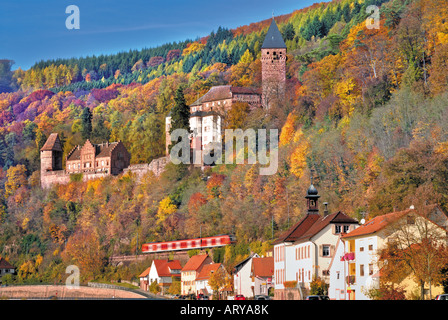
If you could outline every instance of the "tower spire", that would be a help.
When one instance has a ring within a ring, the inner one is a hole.
[[[305,197],[307,200],[307,214],[319,214],[318,204],[318,200],[320,197],[316,188],[314,187],[313,183],[313,179],[312,172],[315,170],[309,170],[311,171],[310,182],[311,183],[309,189],[308,187],[307,193]]]

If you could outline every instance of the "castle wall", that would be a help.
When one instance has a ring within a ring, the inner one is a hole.
[[[169,162],[169,157],[163,157],[161,158],[155,159],[150,162],[152,163],[146,164],[135,164],[131,165],[123,170],[125,174],[129,172],[136,174],[138,182],[146,173],[152,171],[156,177],[160,176],[163,172],[165,169],[166,164]]]
[[[66,174],[64,170],[57,170],[59,171],[55,171],[41,172],[41,187],[45,189],[50,187],[54,184],[65,184],[69,182],[70,180],[70,175]]]

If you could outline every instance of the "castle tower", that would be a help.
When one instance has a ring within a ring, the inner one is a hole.
[[[62,145],[57,133],[52,133],[49,137],[40,151],[41,167],[41,176],[45,175],[48,171],[55,171],[62,170],[62,156],[63,154]]]
[[[263,106],[268,109],[274,101],[281,102],[283,101],[285,94],[286,72],[286,56],[287,48],[282,36],[274,19],[273,18],[267,33],[261,49],[262,77],[262,94]]]

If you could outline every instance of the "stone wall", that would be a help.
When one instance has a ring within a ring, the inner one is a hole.
[[[41,172],[41,187],[45,189],[51,187],[51,185],[58,184],[65,184],[69,182],[70,180],[70,176],[64,172],[66,171],[64,170],[59,170],[57,171],[53,171]]]
[[[165,169],[166,164],[169,162],[169,157],[163,157],[161,158],[155,159],[150,162],[152,163],[146,164],[135,164],[131,165],[123,170],[124,173],[131,172],[137,175],[137,180],[139,180],[147,173],[151,171],[153,172],[156,177],[160,176],[161,174]]]

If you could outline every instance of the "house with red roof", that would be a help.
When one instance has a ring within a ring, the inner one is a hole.
[[[204,265],[199,273],[196,278],[196,291],[200,294],[208,295],[209,296],[214,294],[213,289],[210,287],[209,282],[210,276],[216,272],[220,269],[224,272],[224,275],[227,275],[227,272],[224,267],[221,263],[210,263],[212,264],[208,264]]]
[[[233,271],[233,275],[234,291],[235,295],[242,295],[246,297],[250,297],[254,296],[252,276],[252,263],[254,258],[259,258],[259,255],[256,253],[252,253],[246,258],[240,262],[234,267]]]
[[[341,212],[329,214],[326,203],[323,215],[319,214],[319,197],[318,192],[311,182],[310,186],[305,197],[307,201],[307,214],[287,231],[274,241],[274,272],[275,286],[274,295],[276,300],[282,300],[287,299],[289,295],[284,284],[287,281],[289,287],[291,283],[295,283],[295,288],[301,292],[302,299],[306,295],[310,288],[310,284],[315,277],[319,277],[325,282],[329,283],[329,266],[331,259],[335,253],[335,246],[341,233],[346,233],[355,229],[358,225],[358,221]]]
[[[0,284],[1,282],[1,278],[5,275],[10,274],[14,274],[15,272],[15,267],[8,262],[8,261],[1,257],[0,258]]]
[[[196,286],[196,281],[202,269],[206,265],[213,264],[211,257],[206,254],[196,255],[191,257],[184,266],[181,271],[181,294],[185,295],[186,294],[199,294]]]
[[[140,288],[143,290],[148,291],[151,283],[157,282],[161,289],[161,293],[165,294],[173,282],[173,280],[180,280],[181,276],[181,271],[182,267],[179,260],[157,259],[152,261],[151,266],[144,271],[139,275],[140,281]]]
[[[440,239],[446,238],[446,228],[444,227],[446,220],[442,215],[446,217],[438,206],[427,206],[417,211],[412,205],[409,209],[378,216],[364,223],[360,227],[345,234],[341,234],[336,246],[336,253],[332,258],[330,266],[330,277],[329,298],[337,300],[369,300],[368,291],[372,289],[378,289],[381,271],[378,261],[379,250],[385,247],[391,241],[395,243],[399,241],[401,246],[406,242],[397,240],[405,235],[409,236],[408,240],[417,241],[410,245],[419,245],[418,239],[422,239],[423,234],[419,231],[424,229],[426,233],[440,234]],[[418,286],[409,277],[403,285],[408,288],[409,293]],[[433,288],[433,292],[437,292],[437,288]]]
[[[273,283],[274,267],[274,257],[258,257],[252,259],[252,263],[251,274],[253,281],[253,292],[254,296],[259,295],[269,295],[270,289],[274,287]]]

